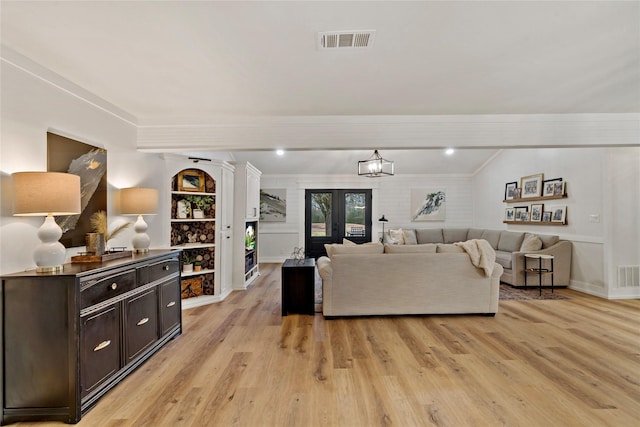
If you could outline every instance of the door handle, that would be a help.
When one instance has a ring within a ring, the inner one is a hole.
[[[145,318],[141,319],[141,320],[137,322],[137,326],[139,326],[143,325],[149,321],[149,318]]]
[[[107,347],[111,344],[111,341],[109,340],[105,340],[96,346],[93,350],[95,352],[99,351]]]

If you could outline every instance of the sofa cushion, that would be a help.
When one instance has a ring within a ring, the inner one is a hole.
[[[497,230],[484,230],[482,234],[481,238],[488,241],[494,250],[498,248],[498,246],[500,235],[501,232]]]
[[[375,242],[359,245],[328,244],[325,244],[325,249],[329,258],[331,258],[335,255],[340,254],[382,254],[384,249],[383,243]]]
[[[436,229],[417,229],[416,232],[417,240],[418,244],[431,243],[444,243],[443,233],[441,227]]]
[[[559,240],[559,236],[557,235],[537,235],[540,239],[542,243],[542,249],[545,249],[556,244]]]
[[[525,237],[525,233],[523,232],[501,231],[497,249],[502,251],[509,252],[515,252],[519,251],[523,241]]]
[[[436,253],[437,245],[435,244],[414,244],[410,245],[409,244],[405,245],[384,245],[384,253]]]
[[[462,247],[452,244],[447,244],[439,243],[438,245],[437,243],[437,248],[436,252],[439,253],[466,253],[464,249]]]
[[[484,229],[470,228],[468,231],[467,236],[467,240],[477,239],[481,239],[482,238],[482,234],[484,231]]]
[[[468,228],[445,228],[441,231],[443,232],[444,243],[448,243],[463,242],[467,240]]]
[[[511,269],[512,267],[512,253],[506,251],[496,250],[495,254],[496,256],[496,263],[500,264],[503,268],[507,269]]]
[[[413,229],[403,229],[402,232],[405,246],[406,245],[415,245],[418,243],[417,240],[416,231]]]
[[[519,250],[521,252],[527,252],[540,250],[542,246],[542,242],[540,238],[535,235],[530,233],[526,233],[523,241]]]
[[[397,244],[401,245],[404,244],[404,240],[403,231],[400,227],[400,229],[390,229],[389,232],[389,239],[388,243],[393,244]]]

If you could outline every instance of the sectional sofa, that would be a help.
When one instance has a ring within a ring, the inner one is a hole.
[[[428,229],[393,229],[386,232],[384,238],[385,243],[402,245],[411,244],[442,243],[446,244],[474,239],[486,239],[496,252],[496,262],[502,266],[504,271],[499,281],[521,288],[525,285],[524,268],[524,253],[533,253],[554,255],[554,286],[569,286],[570,280],[572,246],[570,241],[562,240],[556,235],[535,234],[526,232],[472,228],[430,228]],[[537,284],[538,277],[528,277],[528,285]],[[543,276],[543,285],[550,286],[550,276]]]

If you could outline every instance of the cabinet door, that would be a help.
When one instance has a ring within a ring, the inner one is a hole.
[[[130,362],[134,359],[158,339],[158,324],[157,311],[158,301],[156,287],[141,294],[130,298],[125,301],[125,323],[124,328],[126,363]]]
[[[220,263],[216,268],[222,294],[226,294],[232,287],[233,255],[233,206],[234,186],[233,173],[223,168],[222,181],[222,213],[221,220],[222,228],[220,231],[220,241],[216,249],[216,261]]]
[[[251,172],[247,170],[247,194],[246,215],[247,219],[256,219],[259,217],[260,177]]]
[[[160,308],[159,306],[160,318],[161,336],[163,336],[180,323],[181,317],[180,285],[177,278],[161,285],[160,286]]]
[[[120,369],[120,304],[115,304],[96,312],[92,313],[81,318],[81,393],[81,397],[85,397],[113,375]]]

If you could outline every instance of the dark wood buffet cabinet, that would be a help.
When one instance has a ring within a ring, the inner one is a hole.
[[[61,273],[36,273],[35,270],[3,276],[1,297],[3,382],[2,387],[2,424],[24,421],[46,420],[76,423],[109,390],[169,341],[182,333],[180,290],[180,251],[156,250],[145,254],[101,263],[81,264],[66,264]]]

